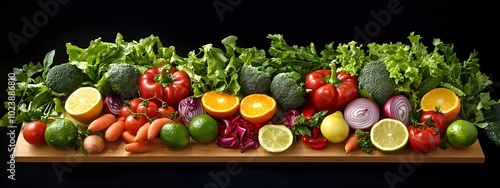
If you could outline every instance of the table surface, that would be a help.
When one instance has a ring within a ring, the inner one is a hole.
[[[344,148],[344,143],[329,143],[328,147],[323,150],[315,150],[300,142],[292,145],[289,149],[281,153],[270,153],[261,148],[248,150],[243,153],[238,149],[232,149],[219,147],[215,143],[205,144],[198,144],[192,140],[188,146],[180,150],[172,150],[162,144],[150,144],[149,152],[143,153],[128,153],[124,148],[126,142],[120,139],[112,143],[106,143],[106,149],[99,154],[90,154],[86,156],[75,150],[58,150],[47,145],[39,146],[33,146],[27,143],[20,133],[15,151],[16,162],[65,162],[70,159],[82,162],[141,162],[145,163],[156,162],[228,162],[232,161],[241,162],[336,162],[375,163],[380,162],[387,163],[412,162],[435,163],[484,163],[485,157],[478,140],[469,148],[459,149],[451,147],[445,150],[440,149],[428,154],[421,154],[414,152],[408,147],[403,150],[393,154],[386,154],[375,150],[371,153],[366,153],[358,149],[346,154]]]

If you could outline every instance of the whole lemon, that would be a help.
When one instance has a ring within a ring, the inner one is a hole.
[[[331,142],[335,143],[339,143],[345,140],[348,136],[349,132],[349,128],[348,124],[345,120],[342,112],[341,111],[337,111],[325,117],[321,123],[320,128],[322,134],[325,138]]]

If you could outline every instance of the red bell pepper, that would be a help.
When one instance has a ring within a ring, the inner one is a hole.
[[[143,73],[139,79],[139,90],[141,98],[151,98],[156,97],[161,100],[154,99],[152,100],[158,104],[162,104],[160,100],[167,103],[167,105],[172,107],[177,110],[179,102],[186,97],[190,96],[191,92],[191,84],[189,75],[183,71],[179,71],[174,68],[170,63],[156,68],[151,68],[147,70]]]
[[[327,110],[331,113],[336,112],[334,111],[344,110],[348,103],[357,98],[359,94],[358,87],[358,83],[357,78],[348,74],[344,72],[336,73],[336,67],[333,62],[331,65],[331,70],[317,70],[310,73],[306,76],[305,87],[308,91],[307,95],[309,100],[317,112],[318,111]]]
[[[302,135],[301,140],[307,145],[313,148],[314,149],[321,150],[326,148],[328,141],[327,139],[323,138],[312,138],[307,135]]]

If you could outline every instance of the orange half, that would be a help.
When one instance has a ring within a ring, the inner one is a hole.
[[[252,94],[243,98],[240,105],[240,115],[246,120],[253,123],[264,123],[270,120],[274,115],[277,109],[277,104],[275,100],[271,97],[265,94]]]
[[[447,122],[451,122],[457,118],[460,111],[461,105],[461,101],[459,97],[451,90],[446,88],[434,88],[423,96],[421,100],[421,108],[423,112],[435,110],[437,106],[441,112],[446,116]]]
[[[215,118],[221,119],[228,118],[232,116],[237,113],[239,108],[240,100],[238,96],[233,95],[223,92],[214,91],[210,91],[203,94],[201,100],[203,107],[208,114]]]

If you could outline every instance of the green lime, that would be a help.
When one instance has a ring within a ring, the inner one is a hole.
[[[190,140],[190,138],[189,131],[187,127],[181,124],[171,122],[164,125],[161,130],[160,135],[163,144],[164,144],[168,147],[174,149],[180,149],[185,147],[189,144]]]
[[[451,145],[457,148],[465,148],[470,146],[475,143],[478,137],[478,132],[476,126],[472,123],[468,121],[459,119],[453,122],[449,125],[446,131],[446,135],[448,140]]]
[[[71,120],[63,118],[59,119],[57,119],[52,122],[46,129],[45,134],[45,138],[48,145],[53,147],[57,149],[67,149],[71,147],[73,147],[76,142],[78,135],[78,131],[75,125]]]
[[[218,124],[216,120],[209,115],[207,114],[202,114],[195,117],[190,121],[189,126],[189,131],[191,138],[197,142],[198,143],[203,144],[210,143],[216,139],[218,135]]]

